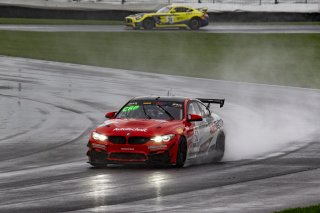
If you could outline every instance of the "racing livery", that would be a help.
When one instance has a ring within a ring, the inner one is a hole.
[[[225,134],[223,128],[223,120],[218,116],[210,111],[210,103],[220,104],[221,108],[224,104],[224,99],[194,99],[183,97],[173,97],[169,96],[161,97],[151,97],[140,97],[134,98],[129,101],[117,112],[109,112],[106,114],[107,120],[90,133],[87,156],[91,165],[95,167],[105,166],[108,164],[123,164],[132,163],[136,164],[140,163],[153,165],[158,164],[173,165],[177,167],[183,167],[186,161],[205,159],[209,161],[220,161],[224,155],[225,143]]]
[[[127,16],[125,19],[126,25],[135,29],[139,29],[141,28],[149,30],[156,28],[170,27],[189,28],[193,30],[197,30],[201,27],[209,25],[209,17],[207,13],[207,8],[201,8],[197,9],[187,6],[178,6],[170,5],[172,6],[167,6],[161,9],[154,13],[141,13],[133,15]]]

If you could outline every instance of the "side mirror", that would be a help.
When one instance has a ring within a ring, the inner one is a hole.
[[[115,116],[117,112],[107,112],[105,116],[105,117],[110,119],[113,118],[115,117],[113,116]]]
[[[176,10],[171,10],[170,13],[176,13]]]
[[[202,116],[195,114],[189,114],[188,116],[188,120],[189,122],[196,121],[202,121],[203,120]]]

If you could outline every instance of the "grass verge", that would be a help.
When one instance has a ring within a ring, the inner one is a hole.
[[[249,82],[307,87],[320,88],[320,34],[211,34],[195,32],[147,32],[143,31],[135,32],[51,32],[32,32],[0,31],[0,54],[5,55],[75,63],[134,70],[167,74]]]
[[[277,212],[275,213],[319,213],[320,211],[320,205],[314,205],[316,206],[312,206],[303,208],[297,208],[289,209]]]

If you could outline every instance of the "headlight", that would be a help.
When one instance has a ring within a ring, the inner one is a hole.
[[[165,142],[169,142],[174,136],[174,134],[168,134],[170,135],[156,136],[151,138],[150,140],[151,140],[157,143]]]
[[[93,132],[92,134],[92,138],[96,140],[102,141],[102,142],[107,140],[108,138],[108,137],[102,134],[96,133],[98,132]]]

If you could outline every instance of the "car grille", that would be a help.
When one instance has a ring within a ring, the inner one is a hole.
[[[150,140],[150,138],[144,137],[130,137],[128,141],[129,144],[144,144]]]
[[[126,138],[123,136],[108,136],[108,139],[111,143],[116,144],[126,144]]]
[[[118,159],[131,160],[129,159],[141,160],[145,160],[146,158],[147,157],[143,154],[135,153],[112,153],[110,156],[110,158]]]

